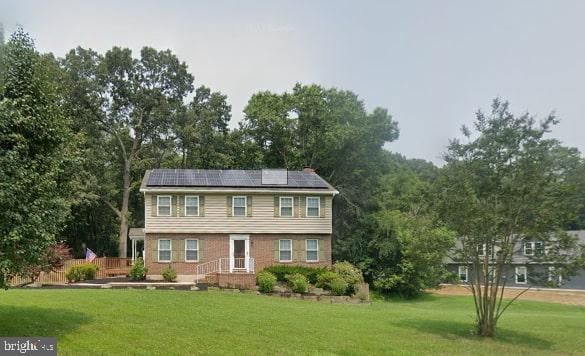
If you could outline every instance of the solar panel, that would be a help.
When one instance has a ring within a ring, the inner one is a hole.
[[[261,174],[261,185],[288,185],[288,171],[285,169],[262,169]]]

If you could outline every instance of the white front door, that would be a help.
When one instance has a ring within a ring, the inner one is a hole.
[[[249,235],[230,235],[230,243],[229,262],[230,272],[237,270],[249,272],[250,268],[249,263]]]

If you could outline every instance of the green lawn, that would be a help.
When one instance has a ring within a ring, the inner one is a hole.
[[[482,340],[472,335],[473,312],[471,299],[467,297],[449,297],[429,296],[416,301],[375,302],[371,305],[340,305],[225,292],[200,292],[149,290],[48,290],[0,290],[0,336],[58,336],[59,354],[190,354],[194,353],[235,354],[415,354],[428,353],[459,354],[505,354],[585,353],[585,308],[523,301],[511,307],[501,323],[497,340]]]

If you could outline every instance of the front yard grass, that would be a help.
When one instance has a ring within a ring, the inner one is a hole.
[[[199,292],[151,290],[0,290],[0,336],[58,336],[59,355],[76,354],[315,354],[516,354],[585,353],[585,307],[522,301],[511,307],[501,321],[498,339],[484,340],[473,335],[473,305],[470,297],[429,296],[413,301],[378,301],[370,305],[342,305],[224,292]]]

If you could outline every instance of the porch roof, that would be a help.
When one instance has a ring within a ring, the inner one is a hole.
[[[135,240],[144,240],[145,236],[144,228],[131,228],[129,229],[129,233],[128,235],[130,239]]]

